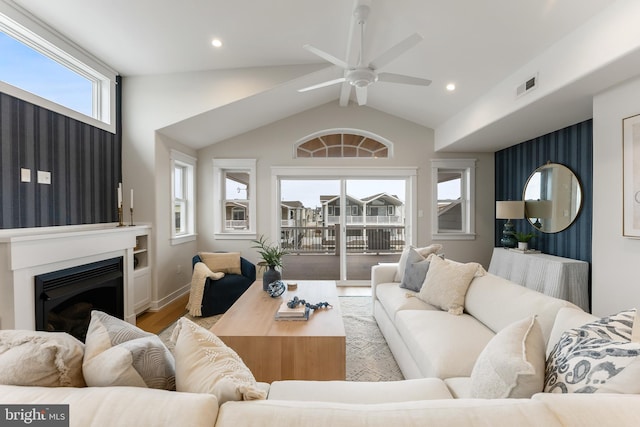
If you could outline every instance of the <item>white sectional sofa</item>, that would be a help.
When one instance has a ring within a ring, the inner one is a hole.
[[[539,293],[489,273],[473,278],[466,294],[464,315],[456,316],[433,306],[416,297],[418,293],[401,287],[395,280],[398,264],[382,264],[372,267],[372,292],[374,316],[403,374],[407,379],[433,377],[444,379],[459,377],[469,377],[479,355],[496,333],[512,323],[528,316],[537,315],[547,347],[547,355],[555,343],[550,343],[549,338],[557,312],[564,307],[579,308],[571,303]]]
[[[428,305],[394,282],[396,265],[380,265],[373,268],[372,279],[375,316],[407,380],[365,383],[341,381],[278,381],[271,384],[256,384],[268,393],[266,399],[249,401],[219,400],[213,392],[183,392],[134,387],[44,387],[0,385],[0,404],[70,404],[70,427],[166,426],[207,427],[303,426],[371,427],[432,425],[445,426],[563,426],[590,427],[640,425],[640,394],[598,393],[537,393],[529,398],[468,398],[470,375],[479,356],[492,338],[518,320],[536,314],[547,352],[566,330],[594,321],[595,317],[566,302],[552,298],[488,274],[473,279],[466,295],[464,314],[457,316]],[[182,346],[184,354],[176,353],[176,380],[181,371],[203,361],[196,346],[216,344],[196,329],[189,345]],[[189,375],[189,388],[199,389],[212,375]],[[182,336],[191,330],[182,328],[177,343],[179,347]],[[218,375],[220,370],[202,370]],[[178,362],[185,357],[183,369]],[[208,347],[208,356],[215,347]]]

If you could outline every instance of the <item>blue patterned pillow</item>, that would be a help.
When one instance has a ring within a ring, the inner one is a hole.
[[[631,309],[564,332],[547,359],[545,375],[545,392],[578,393],[640,393],[640,343],[637,336],[640,329],[639,325],[634,329],[636,310]]]

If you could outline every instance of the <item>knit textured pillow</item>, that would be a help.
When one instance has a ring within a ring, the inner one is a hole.
[[[91,319],[85,343],[85,356],[83,366],[83,370],[87,386],[135,386],[171,390],[175,390],[175,362],[173,356],[157,335],[146,332],[129,323],[100,311],[93,310],[91,315]]]
[[[28,331],[24,330],[0,330],[0,384],[27,386],[60,387],[84,387],[85,383],[82,372],[82,365],[84,350],[84,344],[74,337],[66,333],[60,332]]]
[[[480,264],[474,262],[465,264],[442,259],[436,255],[430,255],[427,259],[431,262],[426,275],[424,283],[417,297],[429,304],[447,311],[451,314],[460,315],[463,313],[466,293],[471,282],[476,275],[484,274],[484,270]]]
[[[252,373],[235,351],[224,344],[216,335],[182,316],[178,321],[172,333],[171,340],[175,345],[173,352],[176,360],[176,387],[177,391],[212,394],[216,396],[220,405],[228,401],[266,399],[266,391],[259,388]]]

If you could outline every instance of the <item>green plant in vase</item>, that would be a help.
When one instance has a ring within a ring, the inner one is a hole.
[[[514,236],[518,242],[518,249],[526,250],[528,249],[528,245],[530,240],[536,237],[536,234],[532,232],[516,232],[515,231]]]
[[[282,268],[282,258],[289,253],[287,250],[282,248],[276,244],[270,244],[265,236],[261,235],[258,240],[252,240],[255,245],[251,248],[255,248],[263,260],[267,268],[263,274],[263,290],[267,291],[270,284],[277,280],[281,280],[281,272],[275,268]]]

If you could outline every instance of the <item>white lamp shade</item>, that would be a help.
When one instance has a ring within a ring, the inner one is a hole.
[[[496,219],[524,219],[524,201],[496,201]]]
[[[532,218],[550,218],[552,213],[552,200],[527,200],[525,203],[527,217]]]

